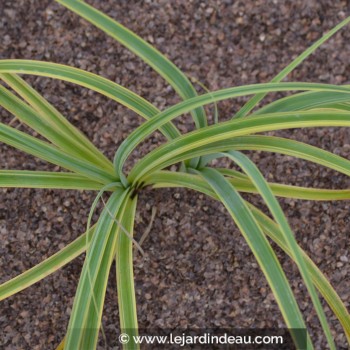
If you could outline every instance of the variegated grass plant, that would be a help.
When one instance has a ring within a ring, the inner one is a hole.
[[[350,87],[300,82],[280,83],[290,72],[324,42],[349,22],[350,18],[344,20],[299,56],[269,83],[228,88],[198,96],[189,79],[173,64],[158,51],[126,28],[82,1],[56,0],[124,45],[156,70],[184,100],[162,112],[140,96],[103,77],[78,69],[53,63],[23,60],[0,60],[0,78],[6,84],[0,85],[0,105],[47,140],[43,141],[2,123],[0,125],[0,141],[60,167],[66,172],[53,172],[14,170],[0,170],[0,187],[15,187],[95,190],[98,194],[91,210],[87,231],[74,241],[46,260],[0,286],[0,299],[6,298],[37,282],[62,267],[85,251],[86,255],[66,335],[59,349],[94,349],[97,343],[109,271],[115,258],[118,290],[118,298],[121,330],[133,330],[130,335],[136,335],[138,330],[133,271],[133,244],[139,247],[132,236],[138,192],[145,186],[162,187],[184,187],[201,192],[219,201],[225,206],[247,242],[264,274],[274,295],[288,328],[295,329],[307,327],[283,270],[268,240],[274,241],[297,265],[317,314],[330,349],[336,348],[318,293],[322,296],[337,317],[349,341],[350,338],[350,318],[346,307],[325,276],[299,246],[275,196],[312,200],[339,200],[350,199],[350,190],[336,190],[300,187],[267,182],[257,167],[242,151],[260,150],[288,155],[313,162],[350,176],[350,161],[319,148],[288,139],[262,135],[263,132],[292,128],[350,126]],[[145,122],[130,134],[116,151],[113,162],[108,159],[18,74],[26,74],[63,80],[94,90],[131,109],[144,118]],[[203,106],[223,100],[248,95],[254,95],[229,121],[209,125]],[[127,175],[123,170],[124,163],[133,150],[156,130],[160,130],[168,141],[140,159]],[[197,130],[182,135],[171,121],[190,111]],[[259,193],[267,206],[273,219],[242,198],[241,192]],[[293,95],[278,100],[252,112],[268,92],[294,91]],[[104,192],[109,193],[109,198],[96,224],[90,227],[93,209]],[[210,167],[211,159],[226,157],[239,167],[241,171]],[[301,347],[301,339],[291,330],[296,347]],[[168,171],[169,165],[182,164],[178,172]],[[313,349],[312,340],[307,333],[307,349]],[[139,348],[131,342],[124,349]]]

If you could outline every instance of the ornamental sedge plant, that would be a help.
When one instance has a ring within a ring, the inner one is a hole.
[[[336,26],[293,61],[269,83],[227,88],[198,96],[190,81],[179,69],[152,46],[118,23],[82,1],[56,0],[114,38],[155,69],[180,95],[183,101],[165,110],[161,111],[140,96],[105,78],[79,69],[54,63],[25,60],[0,60],[0,105],[46,140],[36,138],[0,122],[0,141],[65,169],[61,172],[13,170],[0,170],[0,187],[8,187],[95,190],[97,196],[92,206],[86,232],[51,257],[18,276],[0,285],[0,299],[4,299],[24,289],[49,275],[86,251],[86,256],[77,289],[66,335],[58,349],[96,349],[108,277],[112,262],[116,259],[116,270],[121,331],[130,330],[129,335],[136,335],[138,327],[133,274],[133,246],[142,249],[132,236],[138,194],[146,185],[154,188],[183,187],[201,192],[219,201],[225,206],[247,242],[268,282],[288,329],[308,328],[283,270],[268,240],[274,241],[294,262],[298,268],[311,299],[330,349],[336,348],[319,296],[322,296],[341,324],[348,340],[350,340],[350,317],[345,305],[324,275],[298,244],[277,200],[277,196],[310,200],[339,200],[350,199],[350,190],[332,190],[300,187],[267,182],[257,167],[242,151],[260,150],[288,155],[313,162],[350,176],[350,161],[322,149],[289,139],[262,135],[263,132],[290,128],[350,126],[350,86],[295,82],[281,83],[286,76],[325,41],[350,22],[350,17]],[[35,90],[17,74],[41,76],[70,82],[98,92],[133,110],[145,119],[144,123],[131,133],[116,151],[113,161],[108,159],[79,131]],[[227,99],[248,95],[253,96],[230,120],[209,125],[203,106]],[[129,173],[124,172],[124,163],[133,150],[156,130],[160,130],[168,141],[139,160]],[[171,121],[190,111],[197,130],[182,135]],[[270,212],[272,219],[242,198],[241,192],[257,193],[262,197]],[[270,92],[293,91],[293,95],[279,99],[253,112],[254,107]],[[110,195],[96,224],[90,225],[93,210],[103,193]],[[209,164],[213,159],[225,157],[240,168],[241,172],[230,169],[214,168]],[[291,330],[296,347],[302,348],[302,340]],[[181,164],[177,173],[166,170],[173,164]],[[307,349],[313,349],[313,341],[307,332]],[[124,349],[138,349],[140,345],[124,344]]]

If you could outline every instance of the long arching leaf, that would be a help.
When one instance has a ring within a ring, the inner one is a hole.
[[[114,159],[114,166],[120,178],[124,177],[122,171],[124,162],[137,145],[159,128],[166,123],[179,116],[191,110],[196,107],[205,105],[212,102],[223,100],[235,97],[253,94],[257,92],[300,90],[341,92],[350,94],[350,88],[324,84],[302,83],[279,83],[277,84],[262,84],[250,85],[239,87],[235,87],[216,91],[187,100],[177,104],[171,107],[140,126],[126,138],[116,152]],[[215,128],[221,125],[245,125],[243,124],[231,124],[225,123],[215,124]],[[242,122],[239,120],[235,120],[230,123],[237,123]],[[267,116],[276,117],[276,115],[263,115],[267,119]],[[302,112],[296,112],[295,116],[299,116]],[[268,120],[264,123],[268,125]]]
[[[85,87],[102,94],[118,102],[134,111],[147,120],[158,114],[160,111],[150,103],[141,97],[127,89],[107,79],[95,74],[87,72],[83,70],[60,64],[30,60],[0,60],[0,73],[25,74],[29,74],[57,79],[73,83]],[[171,123],[161,128],[162,133],[168,138],[171,139],[180,135],[179,131]]]
[[[280,197],[310,200],[325,201],[346,200],[350,200],[350,190],[338,190],[315,188],[302,187],[269,182],[268,184],[274,195]],[[144,178],[144,186],[153,184],[153,188],[176,187],[182,184],[182,177],[186,179],[184,183],[189,182],[188,175],[192,180],[193,176],[188,174],[189,173],[178,172],[162,171],[157,171]],[[232,171],[231,169],[217,168],[217,169],[221,174],[226,176],[227,180],[240,192],[253,193],[258,193],[258,192],[252,183],[248,178],[246,179],[238,178],[235,176],[237,172]]]
[[[110,267],[114,257],[117,239],[118,225],[114,222],[128,192],[118,188],[111,196],[96,225],[94,234],[87,250],[87,254],[79,282],[68,327],[65,344],[65,350],[88,349],[94,349],[96,344],[100,326],[103,305]]]
[[[49,162],[60,166],[66,169],[77,173],[97,182],[105,183],[114,182],[115,180],[114,176],[92,164],[73,157],[68,154],[45,142],[35,138],[7,125],[0,123],[0,141],[27,153]]]
[[[59,189],[93,190],[100,190],[103,186],[102,184],[91,180],[85,177],[75,173],[34,171],[18,170],[0,170],[0,187],[4,187],[9,188],[13,187],[18,188],[36,188]]]
[[[344,158],[319,148],[300,142],[283,138],[255,135],[230,138],[226,140],[212,143],[207,138],[208,144],[196,148],[196,140],[190,144],[192,147],[190,151],[178,149],[178,153],[170,157],[163,161],[157,161],[152,171],[156,171],[194,156],[201,156],[205,160],[207,154],[212,154],[213,160],[219,156],[214,152],[221,152],[231,150],[254,150],[278,153],[303,159],[322,165],[346,175],[350,176],[350,161]],[[247,180],[240,174],[239,177],[243,180]],[[151,152],[148,157],[153,157]],[[235,176],[239,176],[236,171]]]
[[[302,110],[307,110],[316,108],[320,108],[334,104],[350,101],[350,97],[347,93],[331,92],[304,92],[282,98],[275,101],[261,108],[251,115],[256,115],[274,113],[295,111]]]
[[[0,74],[0,78],[24,99],[30,106],[24,103],[8,90],[0,86],[0,97],[6,97],[5,103],[0,98],[1,105],[12,113],[20,120],[36,131],[63,150],[77,157],[91,162],[113,173],[113,168],[111,162],[89,141],[85,135],[77,129],[37,92],[21,78],[14,74],[3,73],[5,74]]]
[[[151,171],[158,170],[165,165],[168,161],[173,164],[183,157],[177,155],[185,155],[187,151],[193,156],[198,156],[195,151],[198,147],[200,153],[213,153],[230,149],[230,141],[235,137],[269,131],[293,128],[299,128],[323,126],[350,126],[350,113],[342,111],[340,112],[333,112],[330,116],[329,112],[315,111],[307,111],[305,112],[291,112],[287,113],[264,115],[254,117],[237,119],[200,129],[182,136],[173,141],[162,146],[151,152],[135,165],[129,175],[128,181],[139,181],[143,176]],[[209,148],[213,146],[210,152],[202,151],[207,147]],[[325,161],[332,161],[329,155]],[[337,161],[343,159],[338,156]],[[302,156],[302,152],[298,152]],[[236,143],[233,140],[232,144]]]
[[[314,283],[317,288],[339,320],[350,343],[350,316],[346,307],[332,286],[324,275],[303,250],[299,248],[301,251],[307,264],[307,267]],[[195,190],[205,194],[217,200],[219,199],[216,194],[210,186],[200,176],[189,174],[181,174],[173,172],[168,172],[165,179],[165,185],[162,184],[164,180],[163,175],[164,172],[160,172],[159,175],[154,174],[149,179],[148,184],[151,184],[158,188],[167,187],[170,185],[177,187],[183,187]],[[287,254],[291,256],[291,253],[277,224],[271,219],[255,207],[247,202],[248,205],[255,218],[260,226],[268,236],[284,250]]]
[[[305,50],[302,54],[297,57],[286,67],[274,77],[271,81],[271,83],[280,82],[302,62],[316,50],[320,46],[331,37],[350,22],[350,16],[344,20],[332,29],[326,34]],[[235,117],[237,118],[246,116],[265,96],[265,92],[254,96],[236,113]]]
[[[55,0],[65,6],[90,22],[129,49],[149,65],[163,77],[176,91],[183,99],[187,99],[197,96],[196,91],[187,77],[168,59],[152,46],[135,34],[108,16],[82,1]],[[207,122],[204,109],[200,107],[193,111],[192,115],[197,127],[198,128],[206,126]]]
[[[133,229],[137,199],[136,197],[127,201],[123,215],[119,217],[121,222],[121,226],[119,232],[115,255],[116,265],[116,272],[118,296],[118,302],[120,325],[121,332],[128,334],[130,341],[122,346],[124,350],[137,350],[141,346],[133,341],[134,337],[138,335],[138,323],[137,316],[135,292],[133,268],[133,242],[131,238],[133,235]]]
[[[306,328],[303,318],[291,289],[280,264],[273,250],[249,208],[237,191],[216,169],[204,168],[197,172],[200,175],[206,180],[216,194],[218,198],[225,206],[239,228],[256,259],[265,276],[274,295],[287,325],[291,330],[291,334],[295,343],[298,348],[305,348],[305,339],[301,339],[294,333],[295,329],[301,329]],[[308,344],[307,349],[313,348],[310,338],[307,337]]]
[[[227,156],[237,164],[247,175],[257,189],[278,225],[294,261],[298,267],[305,284],[307,288],[323,330],[326,336],[329,347],[334,350],[336,349],[333,338],[330,331],[324,311],[313,284],[303,257],[301,253],[297,242],[287,220],[277,200],[270,189],[266,181],[254,163],[246,156],[243,153],[235,151],[232,151],[223,153],[223,156]]]
[[[47,276],[61,268],[84,252],[86,248],[86,232],[72,242],[53,255],[23,273],[0,285],[0,301],[23,290],[41,280]],[[89,231],[89,235],[93,235],[95,227],[94,225]]]

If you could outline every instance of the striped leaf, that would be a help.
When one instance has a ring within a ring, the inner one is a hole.
[[[69,323],[65,343],[65,350],[88,349],[95,349],[101,322],[101,318],[104,299],[110,267],[114,257],[119,228],[114,221],[123,205],[127,192],[118,188],[111,196],[96,225],[95,231],[91,243],[88,248],[86,257],[74,301],[72,312]]]
[[[320,46],[350,22],[350,16],[331,29],[327,34],[326,34],[309,47],[300,55],[296,58],[286,67],[274,77],[271,81],[271,83],[280,82],[301,63],[309,56]],[[236,113],[235,117],[238,118],[246,116],[266,95],[266,93],[261,93],[253,97]]]
[[[313,282],[332,310],[339,320],[344,330],[349,342],[350,342],[350,316],[346,307],[327,279],[323,274],[303,250],[299,247],[306,263]],[[152,177],[148,184],[154,184],[154,187],[159,188],[166,187],[185,187],[205,194],[217,200],[219,199],[217,195],[210,185],[199,176],[191,174],[182,174],[171,172],[160,172],[157,174],[153,174]],[[265,233],[281,248],[290,256],[292,256],[292,252],[290,250],[278,225],[272,220],[252,205],[247,203],[256,220]]]
[[[67,264],[68,263],[73,260],[85,251],[86,247],[85,243],[86,232],[67,245],[58,252],[50,257],[14,278],[0,285],[0,301],[23,290],[48,276]],[[89,232],[89,235],[93,235],[95,227],[92,227]]]
[[[349,112],[335,112],[330,115],[329,112],[315,111],[301,111],[299,112],[294,112],[256,116],[248,118],[237,119],[200,129],[182,136],[162,146],[151,152],[135,165],[129,175],[128,180],[131,182],[140,180],[147,173],[158,170],[168,165],[173,164],[181,159],[185,152],[189,152],[193,156],[198,156],[195,151],[199,147],[208,147],[216,142],[217,148],[213,147],[208,153],[213,153],[230,149],[230,140],[235,137],[263,132],[293,128],[300,128],[322,126],[350,126],[350,116]],[[329,152],[326,161],[332,161]],[[303,156],[303,152],[298,152],[298,156]],[[338,157],[339,161],[343,158]],[[226,141],[221,143],[219,141]]]
[[[285,112],[304,110],[308,110],[316,108],[323,108],[328,106],[337,105],[343,102],[350,102],[350,97],[347,93],[331,92],[304,92],[282,98],[275,101],[257,110],[253,115],[268,114],[272,113]]]
[[[16,170],[0,170],[0,187],[5,187],[9,188],[13,187],[18,188],[38,188],[61,189],[91,190],[99,190],[104,186],[100,183],[96,182],[78,174],[73,173],[36,171]]]
[[[349,176],[350,174],[350,161],[344,158],[319,148],[300,142],[283,138],[257,135],[248,135],[250,136],[236,137],[221,141],[211,143],[208,138],[208,144],[196,148],[196,141],[191,142],[192,148],[189,150],[181,151],[179,148],[176,155],[158,163],[156,169],[161,169],[194,156],[202,156],[203,161],[217,158],[222,156],[219,152],[230,150],[252,150],[278,153],[310,161],[314,163],[319,164]],[[239,176],[242,180],[248,180],[242,174],[235,172],[235,177]]]
[[[27,74],[52,78],[73,83],[90,89],[106,96],[129,108],[147,120],[161,112],[150,103],[136,94],[125,88],[107,79],[95,74],[87,72],[83,70],[64,65],[54,63],[29,60],[0,60],[0,74],[6,73],[19,74]],[[160,129],[166,137],[170,139],[180,135],[175,126],[170,124]]]
[[[262,92],[297,90],[324,91],[350,93],[350,88],[324,84],[302,83],[280,83],[278,84],[263,84],[249,85],[240,87],[236,87],[215,91],[208,94],[202,95],[177,104],[171,107],[140,126],[126,138],[116,152],[114,159],[114,166],[120,178],[122,178],[122,171],[124,162],[137,145],[141,143],[144,139],[166,123],[183,114],[197,107],[213,102],[246,95]],[[220,125],[235,125],[227,123],[216,124],[215,127],[220,127]],[[267,127],[269,119],[262,123]],[[269,116],[273,117],[273,115],[264,115],[258,117],[265,117]],[[231,121],[231,123],[240,122],[240,120]],[[303,112],[299,112],[294,116],[298,116]]]
[[[280,197],[310,200],[325,201],[348,200],[350,199],[350,190],[339,190],[303,187],[287,185],[275,183],[268,183],[269,186],[274,195]],[[176,187],[186,185],[189,180],[193,179],[193,175],[181,172],[157,171],[144,178],[144,186],[151,185],[155,188]],[[219,168],[218,170],[221,174],[225,175],[227,179],[239,192],[252,193],[258,193],[256,188],[248,178],[244,179],[235,177],[237,172],[230,169]]]
[[[208,168],[204,168],[197,172],[200,175],[206,180],[217,196],[219,200],[223,203],[237,225],[255,257],[267,280],[272,290],[283,316],[288,328],[292,329],[291,333],[294,341],[297,348],[304,348],[305,345],[293,330],[294,329],[302,329],[306,328],[304,321],[294,296],[280,264],[274,252],[248,206],[233,186],[226,180],[224,176],[214,169]],[[308,350],[313,348],[310,338],[308,336]]]
[[[84,176],[88,179],[102,183],[107,183],[115,181],[115,177],[109,173],[99,168],[92,164],[73,157],[68,154],[45,142],[37,139],[2,123],[0,123],[0,141],[20,150],[39,158]]]
[[[165,79],[176,91],[183,99],[187,99],[197,96],[196,91],[187,77],[170,61],[156,49],[138,36],[126,28],[103,13],[82,1],[56,0],[58,2],[87,20],[94,25],[122,44],[149,65]],[[197,128],[203,127],[207,125],[207,120],[203,108],[200,107],[191,112]]]
[[[118,296],[118,301],[120,325],[121,333],[126,333],[130,338],[129,343],[123,345],[123,350],[137,350],[140,346],[133,342],[133,337],[138,335],[138,325],[136,305],[134,280],[133,267],[133,242],[131,238],[133,235],[133,229],[136,207],[136,197],[133,199],[129,199],[126,204],[125,211],[121,217],[121,225],[117,243],[115,256],[116,262],[116,272]]]
[[[317,314],[324,332],[326,336],[329,347],[334,350],[336,349],[334,341],[330,331],[324,311],[313,284],[303,256],[301,253],[297,242],[286,218],[277,200],[270,189],[265,179],[256,166],[248,157],[241,153],[236,151],[231,151],[223,154],[235,162],[247,175],[251,180],[266,204],[279,227],[294,261],[298,267],[305,284],[307,288]]]
[[[28,84],[23,79],[16,75],[4,73],[0,74],[0,78],[4,81],[28,103],[32,108],[24,103],[4,87],[0,86],[0,102],[2,106],[8,110],[23,122],[63,150],[72,155],[95,164],[113,173],[113,169],[110,162],[91,142],[50,104]]]

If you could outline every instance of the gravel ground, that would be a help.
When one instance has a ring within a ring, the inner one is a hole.
[[[152,210],[156,212],[150,235],[144,245],[146,257],[135,257],[135,274],[140,327],[283,327],[284,323],[270,290],[245,242],[222,206],[200,194],[181,189],[161,190],[147,189],[140,194],[137,218],[136,233],[139,238],[149,224]],[[104,11],[160,49],[184,71],[213,90],[248,83],[266,82],[315,40],[349,14],[350,4],[346,1],[277,1],[230,1],[158,0],[138,1],[88,0],[91,4]],[[128,51],[98,30],[52,1],[42,0],[2,0],[0,6],[0,57],[35,59],[67,64],[103,75],[141,95],[162,109],[180,100],[158,75]],[[15,189],[1,189],[0,194],[0,282],[4,282],[53,254],[84,231],[87,215],[95,193],[72,191]],[[65,333],[83,260],[82,256],[58,272],[15,296],[1,302],[0,325],[0,349],[55,349]],[[281,203],[299,241],[332,283],[348,307],[350,298],[349,201],[317,203],[306,201],[280,199]],[[142,121],[135,114],[97,94],[72,85],[46,79],[29,77],[29,81],[111,158],[119,144]],[[350,30],[346,27],[289,76],[288,80],[344,84],[350,84]],[[348,188],[350,183],[346,177],[318,166],[287,157],[259,152],[251,155],[269,180],[292,184],[330,188]],[[319,146],[350,159],[350,133],[342,128],[324,128],[316,130],[289,130],[277,134]],[[281,252],[280,257],[310,327],[317,349],[326,349],[320,327],[295,267]],[[107,293],[103,324],[108,340],[108,348],[115,346],[118,326],[114,273],[112,273]],[[2,168],[54,170],[52,166],[2,145],[0,151]],[[347,349],[345,336],[331,311],[326,307],[338,349]],[[244,99],[219,103],[220,120],[228,119],[241,105]],[[156,133],[135,152],[129,164],[164,140]],[[185,131],[193,127],[187,115],[176,123]],[[1,110],[1,120],[10,121],[10,116]],[[250,200],[259,205],[258,197],[246,196]]]

